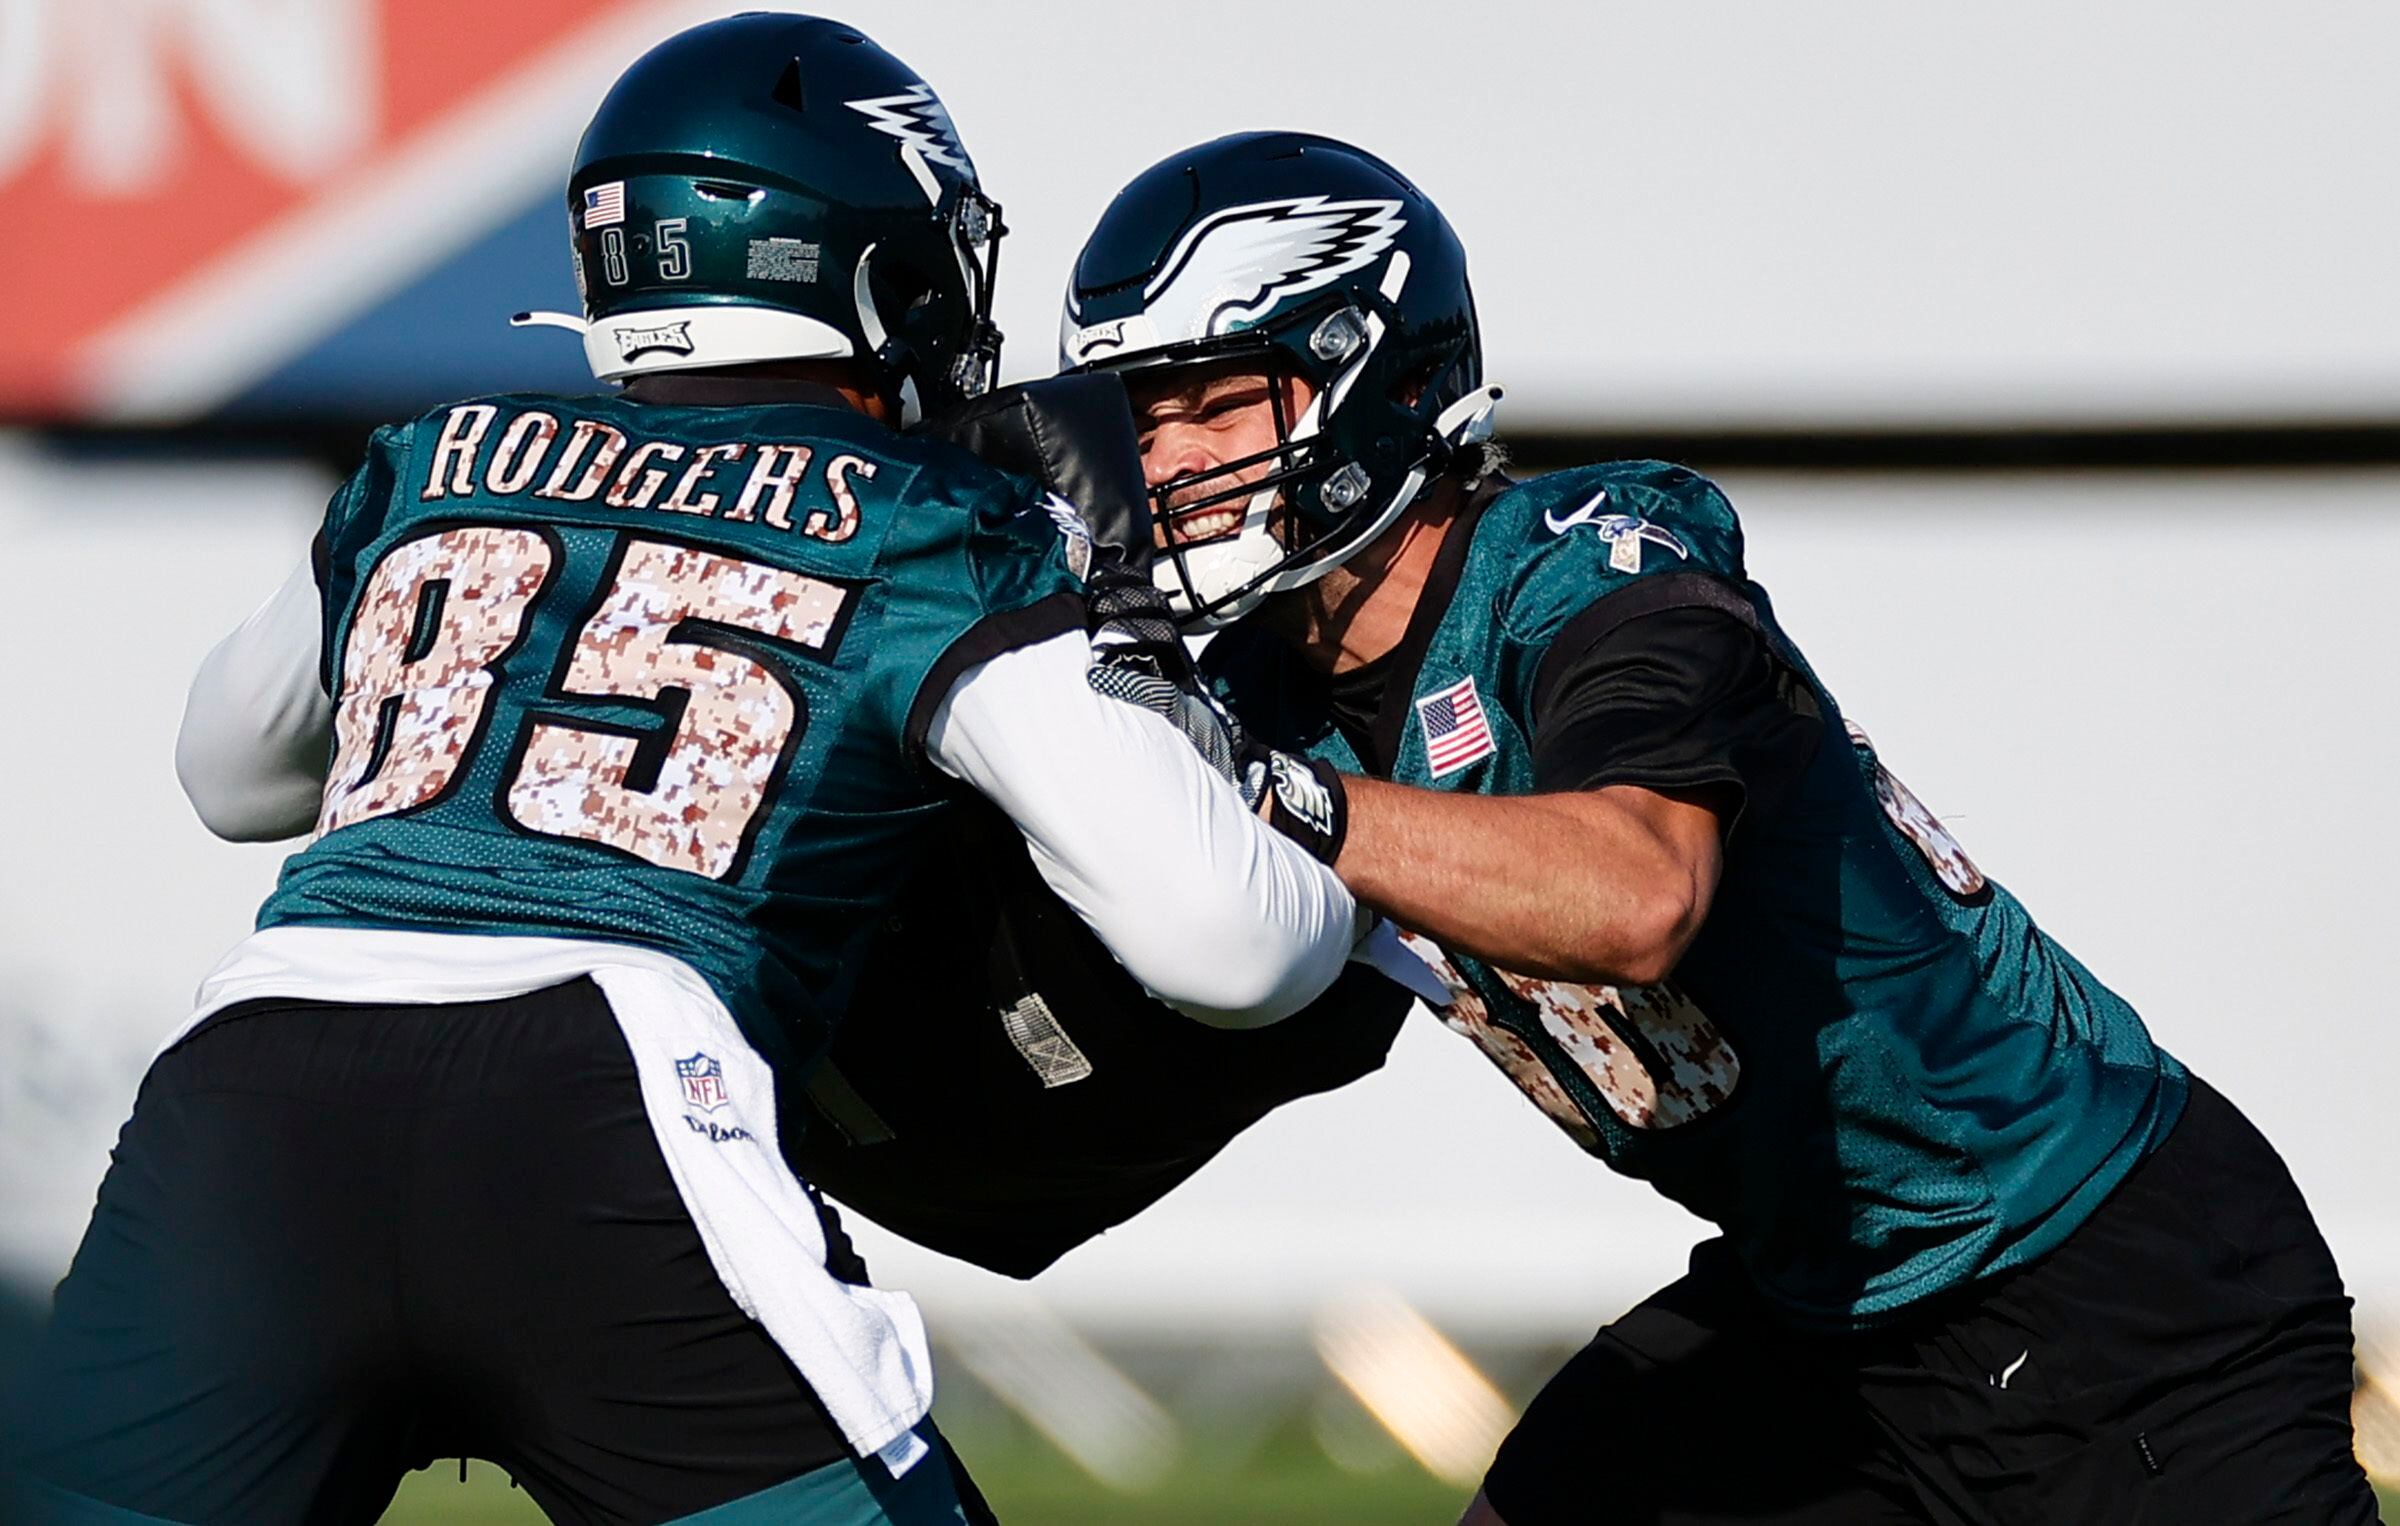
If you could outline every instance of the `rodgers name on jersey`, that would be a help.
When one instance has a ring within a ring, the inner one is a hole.
[[[463,403],[445,411],[417,495],[426,504],[446,498],[512,499],[526,497],[554,505],[591,505],[753,523],[829,544],[845,543],[858,533],[862,520],[859,492],[882,470],[877,458],[811,441],[693,443],[651,433],[637,434],[599,417],[562,417],[558,407],[515,406],[504,401]]]
[[[1699,608],[1741,623],[1765,644],[1792,706],[1815,730],[1778,799],[1749,801],[1734,824],[1708,919],[1667,983],[1627,990],[1532,978],[1412,940],[1451,994],[1443,1020],[1471,1038],[1582,1146],[1725,1228],[1758,1287],[1802,1321],[1844,1326],[2034,1256],[2061,1240],[2174,1122],[2185,1094],[2182,1067],[2153,1046],[2136,1013],[2034,925],[2017,900],[1982,874],[1842,715],[1745,571],[1739,522],[1713,483],[1664,462],[1624,462],[1553,474],[1479,498],[1448,535],[1363,747],[1337,729],[1326,691],[1266,640],[1242,631],[1207,654],[1222,691],[1266,740],[1406,784],[1448,791],[1519,795],[1537,789],[1534,738],[1552,678],[1643,614]]]
[[[402,926],[631,941],[672,952],[707,978],[764,1054],[786,1060],[821,1048],[852,951],[915,851],[914,829],[943,793],[916,754],[932,710],[961,671],[998,650],[1080,625],[1078,588],[1041,492],[943,444],[906,440],[845,409],[818,406],[676,407],[605,398],[500,397],[459,404],[377,434],[366,464],[334,498],[318,547],[336,747],[313,845],[290,861],[260,925]]]

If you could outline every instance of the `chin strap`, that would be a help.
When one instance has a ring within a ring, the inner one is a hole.
[[[588,333],[589,325],[584,318],[571,314],[549,311],[523,311],[511,315],[509,325],[516,328],[549,327],[564,329],[580,335]]]

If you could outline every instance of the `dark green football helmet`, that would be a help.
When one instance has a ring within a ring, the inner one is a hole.
[[[1104,213],[1073,268],[1061,332],[1062,366],[1124,374],[1159,368],[1247,363],[1246,368],[1306,378],[1314,397],[1295,420],[1279,416],[1275,449],[1153,486],[1154,518],[1244,500],[1235,529],[1201,542],[1167,536],[1152,573],[1187,623],[1227,624],[1271,594],[1309,584],[1374,540],[1442,473],[1489,434],[1497,389],[1483,385],[1477,323],[1462,245],[1434,203],[1387,163],[1344,142],[1296,132],[1259,132],[1220,138],[1166,159],[1131,182]],[[1258,481],[1236,479],[1265,465]]]
[[[587,360],[600,379],[790,359],[856,359],[912,418],[978,394],[992,385],[1001,337],[989,318],[1002,224],[942,104],[922,79],[855,29],[825,18],[750,12],[688,29],[644,54],[610,89],[581,140],[567,191],[577,276],[585,307]]]

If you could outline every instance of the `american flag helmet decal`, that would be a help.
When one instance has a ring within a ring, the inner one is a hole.
[[[622,179],[587,188],[583,193],[583,227],[588,230],[623,224],[625,220],[625,185]]]

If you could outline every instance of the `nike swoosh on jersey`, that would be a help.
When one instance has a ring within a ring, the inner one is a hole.
[[[1545,523],[1548,529],[1557,534],[1563,534],[1578,524],[1589,523],[1596,519],[1608,496],[1608,490],[1604,487],[1588,501],[1570,514],[1561,519],[1554,511],[1545,511]]]

